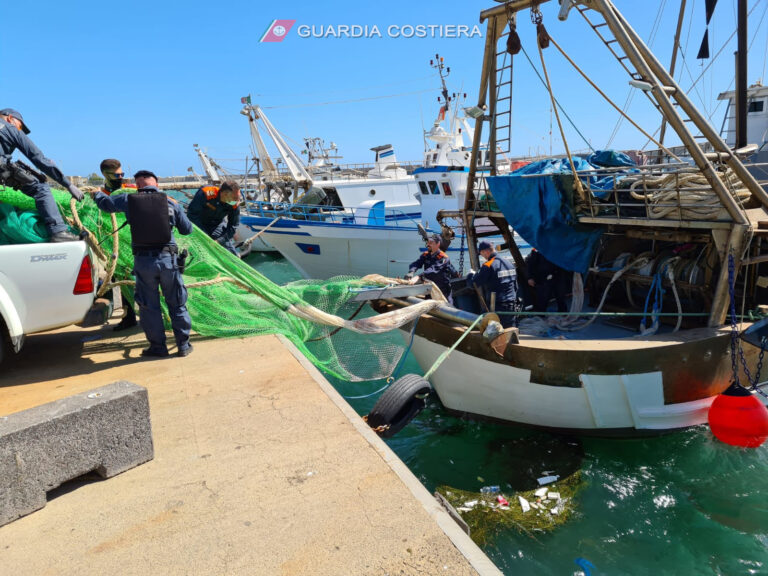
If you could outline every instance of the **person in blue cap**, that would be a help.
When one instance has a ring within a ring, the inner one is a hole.
[[[191,320],[186,306],[187,292],[178,263],[178,248],[173,233],[174,226],[183,236],[191,233],[192,225],[181,206],[158,189],[156,175],[148,170],[141,170],[134,175],[138,191],[131,194],[124,193],[108,195],[100,191],[94,193],[94,199],[99,208],[106,212],[124,212],[131,231],[134,260],[135,290],[135,299],[139,306],[139,321],[150,345],[141,354],[145,357],[168,357],[159,290],[161,289],[167,305],[177,346],[177,356],[188,356],[192,350],[190,340]]]
[[[478,252],[487,260],[480,266],[480,270],[476,273],[471,272],[467,277],[467,286],[479,286],[485,292],[484,297],[489,306],[492,300],[491,294],[495,294],[495,303],[492,312],[514,312],[516,308],[517,294],[517,274],[514,265],[508,261],[499,257],[492,243],[487,241],[481,241],[478,245]],[[513,325],[515,320],[514,316],[510,314],[500,314],[500,322],[505,328]]]
[[[78,202],[84,198],[83,192],[73,185],[57,166],[42,153],[27,135],[31,133],[20,112],[10,108],[0,109],[0,184],[16,189],[35,200],[36,208],[49,234],[51,242],[79,241],[79,238],[68,231],[68,227],[60,213],[45,177],[48,176],[65,187]],[[12,162],[12,154],[17,149],[32,162],[43,174],[38,173],[19,161]]]
[[[441,241],[441,237],[437,234],[433,234],[426,241],[427,251],[423,252],[420,257],[409,265],[409,271],[405,276],[405,280],[410,280],[415,274],[417,270],[423,267],[424,271],[422,277],[426,280],[433,282],[441,291],[446,298],[450,301],[451,297],[451,289],[450,280],[459,276],[446,254],[440,249]]]

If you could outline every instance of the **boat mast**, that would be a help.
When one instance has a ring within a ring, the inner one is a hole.
[[[674,77],[675,73],[676,61],[679,48],[679,43],[684,15],[686,4],[686,0],[681,0],[675,36],[674,38],[672,55],[669,70],[670,76]],[[663,116],[660,131],[659,141],[663,146],[666,128],[666,117]]]
[[[737,48],[736,57],[736,134],[735,149],[740,149],[747,145],[747,28],[747,0],[738,0]]]

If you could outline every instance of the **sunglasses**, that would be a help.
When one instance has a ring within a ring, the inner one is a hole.
[[[126,175],[125,174],[124,172],[116,172],[113,174],[115,177],[122,178]]]

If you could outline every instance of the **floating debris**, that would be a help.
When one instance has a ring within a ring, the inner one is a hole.
[[[558,480],[560,476],[556,475],[547,475],[549,476],[544,476],[537,479],[538,484],[541,486],[552,483]]]
[[[557,481],[556,491],[551,486],[542,493],[541,489],[503,493],[472,492],[441,485],[437,490],[459,513],[470,529],[470,535],[477,544],[484,546],[494,539],[501,532],[512,529],[536,539],[536,532],[544,533],[552,531],[565,524],[576,510],[576,497],[584,484],[580,471]],[[520,506],[510,506],[508,501],[516,497]]]

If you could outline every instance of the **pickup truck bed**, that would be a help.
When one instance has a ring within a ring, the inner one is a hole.
[[[0,349],[6,337],[17,352],[21,347],[24,335],[53,329],[82,322],[94,303],[97,286],[97,269],[85,241],[76,242],[0,245]]]

